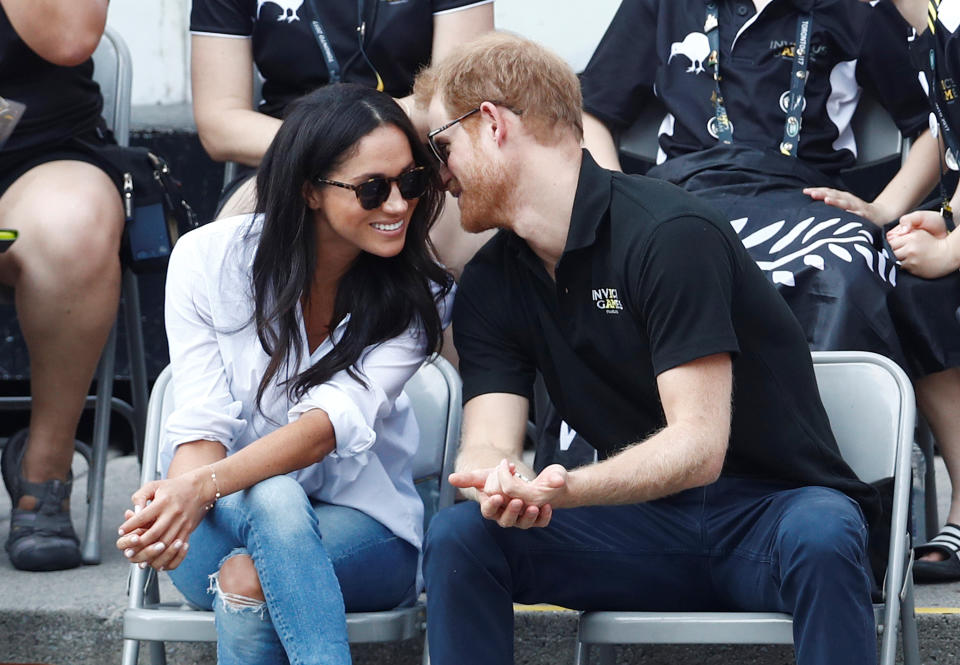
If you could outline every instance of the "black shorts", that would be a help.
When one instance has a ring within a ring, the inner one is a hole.
[[[114,169],[106,159],[98,153],[98,147],[115,143],[110,133],[100,128],[61,142],[14,151],[0,152],[0,196],[2,196],[11,185],[29,170],[44,163],[62,160],[79,161],[89,163],[101,169],[113,179],[119,190],[120,183]]]

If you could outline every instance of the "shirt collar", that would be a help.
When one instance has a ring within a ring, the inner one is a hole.
[[[610,204],[612,173],[598,165],[587,150],[583,150],[580,174],[574,201],[564,254],[590,246],[595,241],[598,227],[606,215]]]

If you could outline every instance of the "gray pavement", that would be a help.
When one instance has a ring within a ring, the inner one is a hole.
[[[103,556],[101,565],[54,573],[27,573],[14,570],[5,555],[0,553],[0,663],[43,663],[53,665],[97,665],[120,662],[122,613],[126,603],[127,564],[113,545],[114,533],[138,481],[137,462],[131,455],[111,458],[107,473],[104,522],[101,537]],[[548,607],[520,608],[516,620],[516,662],[520,665],[572,663],[577,614]],[[960,665],[960,583],[917,588],[918,619],[923,663]],[[625,647],[618,650],[617,663],[662,665],[745,663],[768,665],[794,662],[790,647],[755,646],[698,648],[677,646],[652,647]],[[356,665],[391,663],[415,665],[420,662],[420,643],[415,640],[395,645],[359,646],[353,651]],[[171,665],[211,665],[216,662],[213,644],[168,644],[167,659]],[[74,464],[75,484],[72,497],[75,523],[81,532],[85,519],[86,465],[78,456]],[[5,542],[9,526],[9,498],[0,490],[0,540]],[[949,485],[941,462],[938,467],[938,487],[941,515],[945,515]],[[180,597],[167,579],[162,580],[161,597],[168,600]],[[144,648],[140,662],[147,662]]]

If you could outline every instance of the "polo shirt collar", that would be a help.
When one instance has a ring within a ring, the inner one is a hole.
[[[598,165],[587,150],[583,150],[580,174],[574,201],[564,253],[588,247],[594,243],[599,225],[606,216],[610,205],[612,173]]]

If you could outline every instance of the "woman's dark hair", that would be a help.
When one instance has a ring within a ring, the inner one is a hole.
[[[428,234],[443,206],[442,185],[429,155],[406,114],[390,96],[359,85],[334,84],[320,88],[293,103],[258,168],[256,212],[263,215],[262,228],[253,263],[254,322],[262,348],[271,357],[257,392],[258,409],[267,386],[282,368],[297,367],[304,351],[297,315],[298,301],[309,292],[316,265],[315,223],[304,197],[305,185],[326,177],[356,152],[359,141],[380,126],[395,126],[406,135],[416,164],[429,167],[429,183],[412,214],[402,251],[389,259],[362,252],[339,281],[329,328],[331,338],[338,323],[351,314],[345,332],[332,350],[305,371],[284,381],[291,399],[300,399],[311,387],[324,383],[342,369],[363,383],[354,365],[365,348],[398,336],[413,324],[421,325],[428,352],[439,349],[443,331],[436,305],[451,289],[452,277],[433,260],[433,249]],[[436,297],[433,293],[431,282],[439,286]]]

